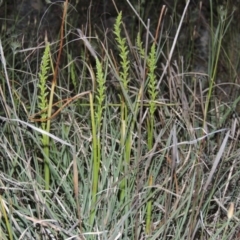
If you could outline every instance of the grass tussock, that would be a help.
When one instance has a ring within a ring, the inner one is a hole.
[[[227,88],[223,89],[222,85],[235,87],[235,94],[238,90],[237,75],[240,69],[237,63],[238,56],[232,54],[224,40],[236,35],[232,27],[234,10],[229,2],[218,11],[218,15],[210,5],[208,66],[205,72],[194,72],[193,61],[195,53],[194,36],[191,43],[183,47],[181,33],[190,8],[188,0],[181,16],[173,11],[175,31],[173,37],[167,18],[166,7],[162,8],[155,30],[150,29],[153,23],[149,21],[145,24],[140,12],[129,3],[140,25],[134,37],[124,22],[124,12],[118,12],[110,38],[104,40],[79,29],[71,29],[70,18],[68,14],[69,5],[67,0],[63,5],[63,15],[60,35],[56,41],[49,43],[45,37],[44,48],[37,47],[33,50],[41,55],[39,62],[28,57],[27,66],[18,62],[26,52],[18,50],[10,62],[12,52],[3,38],[0,42],[1,79],[0,94],[1,103],[0,174],[0,239],[183,239],[238,239],[240,235],[239,222],[240,178],[239,157],[240,153],[239,138],[238,107],[239,97],[230,96]],[[225,72],[231,73],[232,79],[223,79],[221,63],[225,65]],[[74,55],[72,47],[71,30],[75,35]],[[207,79],[207,84],[203,84],[201,76]],[[222,98],[225,92],[229,97]],[[226,61],[220,61],[222,55]]]

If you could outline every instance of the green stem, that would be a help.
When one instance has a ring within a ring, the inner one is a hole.
[[[91,204],[90,221],[90,225],[93,226],[94,221],[96,213],[95,204],[96,204],[97,196],[99,172],[99,149],[97,149],[101,146],[99,146],[100,140],[98,140],[94,115],[93,100],[92,94],[90,94],[90,101],[91,119],[92,126],[93,148],[93,169],[92,188],[92,199]]]

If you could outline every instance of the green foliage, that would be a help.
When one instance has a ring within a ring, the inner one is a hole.
[[[49,102],[48,95],[49,95],[47,87],[47,81],[49,73],[50,63],[50,47],[49,43],[47,43],[45,49],[42,59],[40,67],[39,78],[39,82],[38,86],[39,90],[38,99],[38,108],[42,111],[41,116],[42,119],[47,119],[47,114],[48,100]],[[42,127],[45,131],[46,125],[46,124],[44,121],[42,124]]]
[[[150,103],[149,101],[150,109],[150,115],[152,118],[156,109],[156,103],[155,103],[157,95],[158,95],[157,84],[155,70],[157,67],[157,62],[156,47],[154,43],[153,44],[151,47],[151,49],[148,60],[148,66],[149,70],[148,75],[149,79],[148,86],[148,90],[150,97]]]
[[[102,114],[104,107],[103,103],[104,104],[106,96],[106,85],[105,87],[106,80],[103,71],[102,65],[98,58],[96,60],[96,73],[97,91],[96,95],[97,105],[98,107],[96,113],[96,122],[100,129],[101,126]]]
[[[138,51],[142,59],[143,58],[144,60],[145,55],[145,51],[144,50],[142,41],[140,35],[140,33],[138,32],[136,40],[136,45],[138,49]]]
[[[0,234],[3,239],[90,239],[147,239],[235,239],[238,233],[239,223],[238,201],[240,194],[237,184],[240,174],[238,167],[239,153],[239,133],[236,119],[232,120],[225,115],[229,109],[237,109],[239,95],[231,102],[222,102],[213,93],[215,89],[224,88],[221,84],[217,85],[219,59],[224,60],[221,56],[227,56],[229,64],[224,67],[232,66],[227,50],[222,54],[225,38],[229,33],[231,18],[224,12],[218,16],[218,26],[212,26],[212,48],[210,48],[209,72],[212,80],[207,88],[202,90],[188,83],[192,73],[187,71],[188,66],[183,55],[176,51],[171,40],[173,36],[159,36],[159,41],[152,43],[150,31],[154,24],[149,29],[149,41],[141,40],[140,33],[133,42],[128,35],[128,31],[122,31],[124,12],[118,15],[114,28],[114,34],[118,48],[117,52],[111,52],[106,42],[100,42],[96,50],[98,58],[90,59],[86,49],[73,49],[83,53],[76,62],[69,45],[72,40],[66,35],[58,77],[60,85],[48,95],[47,80],[51,72],[52,59],[56,57],[53,48],[58,41],[51,42],[51,56],[49,43],[46,44],[41,62],[39,66],[39,84],[35,85],[36,74],[23,70],[24,65],[19,67],[22,71],[2,65],[1,82],[7,81],[12,78],[16,82],[0,90],[2,109],[0,118],[3,122],[1,126],[0,153],[1,158],[0,193],[1,204],[0,209],[1,220]],[[52,96],[64,105],[57,117],[50,121]],[[32,112],[36,112],[35,107],[40,111],[40,119],[49,121],[39,123],[26,120]],[[179,26],[178,13],[174,13],[172,25]],[[0,60],[5,63],[4,52],[0,42]],[[114,81],[120,81],[121,88],[116,89],[110,84]],[[8,95],[13,95],[19,101],[10,101]],[[220,104],[227,110],[222,113],[219,109]],[[21,92],[21,86],[27,86],[27,91]],[[222,122],[223,128],[217,127],[216,122]],[[171,48],[172,59],[168,54],[167,48]],[[205,121],[207,128],[203,129],[195,126],[203,126]],[[94,38],[90,33],[86,32],[86,37]],[[34,84],[28,86],[24,79]],[[161,31],[161,27],[155,31],[161,35]],[[16,59],[20,53],[17,48]],[[194,51],[192,47],[185,50]],[[194,56],[193,52],[187,56]],[[227,129],[231,124],[231,130]]]
[[[42,58],[39,75],[39,82],[38,87],[40,91],[39,90],[38,99],[38,108],[40,109],[41,113],[42,125],[42,129],[47,131],[48,133],[50,130],[50,123],[48,120],[46,124],[46,120],[49,116],[49,104],[47,84],[48,73],[50,66],[50,45],[47,41],[44,53]],[[45,189],[49,191],[50,179],[49,158],[50,154],[49,149],[49,136],[44,133],[42,136],[42,142],[44,153],[44,167],[45,185]]]
[[[103,104],[105,101],[106,93],[106,89],[105,85],[106,79],[104,75],[102,65],[98,58],[96,58],[96,76],[97,88],[96,97],[95,95],[97,102],[97,110],[93,109],[93,101],[90,94],[91,111],[92,125],[93,147],[93,170],[92,175],[93,173],[92,188],[92,200],[91,207],[90,222],[90,226],[92,226],[94,222],[96,215],[96,211],[95,206],[97,199],[97,195],[99,180],[99,174],[101,157],[102,147],[100,135],[101,133],[101,129],[103,114],[104,105]]]
[[[122,12],[120,12],[117,17],[116,22],[114,26],[114,30],[115,38],[117,42],[117,45],[119,49],[120,53],[119,55],[121,59],[120,63],[122,68],[120,71],[120,78],[123,84],[125,90],[129,89],[128,88],[129,80],[130,82],[129,76],[130,62],[128,59],[128,53],[129,55],[128,47],[126,43],[126,38],[123,38],[121,35],[122,14]]]

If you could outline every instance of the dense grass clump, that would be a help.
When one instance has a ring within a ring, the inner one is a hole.
[[[240,178],[239,153],[239,125],[238,121],[239,53],[232,55],[231,48],[238,49],[236,45],[238,35],[234,30],[234,17],[237,11],[230,2],[216,10],[210,0],[207,10],[203,10],[202,6],[192,6],[187,2],[182,9],[162,7],[158,21],[144,20],[144,14],[153,11],[151,7],[144,9],[127,2],[137,24],[129,30],[124,11],[118,11],[112,28],[101,31],[100,26],[94,33],[88,24],[84,30],[81,25],[74,28],[69,12],[74,11],[72,5],[66,1],[62,5],[61,31],[56,39],[50,41],[46,32],[42,44],[30,48],[34,53],[32,60],[25,47],[17,41],[12,49],[6,39],[1,38],[0,45],[1,68],[0,77],[1,82],[0,93],[1,102],[0,175],[0,237],[4,239],[239,239],[239,220]],[[194,8],[200,16],[203,11],[209,11],[204,23],[207,38],[205,42],[197,36],[196,22],[188,20]],[[208,53],[200,60],[198,50],[204,42],[204,51]],[[204,68],[195,65],[205,60]],[[21,61],[26,56],[28,61]],[[195,69],[205,69],[199,72]]]

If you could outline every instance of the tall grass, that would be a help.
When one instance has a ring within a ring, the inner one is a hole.
[[[164,19],[169,17],[163,9],[158,21],[155,34],[150,31],[150,22],[141,26],[145,34],[138,32],[132,39],[124,19],[124,12],[119,12],[113,28],[113,39],[108,40],[115,43],[115,50],[111,51],[108,44],[82,30],[77,29],[75,50],[82,56],[81,60],[73,57],[71,47],[72,42],[68,34],[71,27],[70,20],[67,10],[69,5],[65,3],[64,14],[59,42],[50,43],[46,41],[44,51],[37,48],[42,57],[37,71],[31,78],[32,86],[24,93],[12,83],[9,76],[24,76],[24,64],[21,71],[8,66],[4,45],[0,40],[0,53],[2,65],[1,81],[7,86],[0,88],[2,120],[1,138],[0,211],[1,217],[0,232],[2,239],[180,239],[237,239],[239,235],[239,200],[240,192],[238,188],[239,176],[239,135],[237,119],[229,119],[218,108],[219,97],[215,92],[219,66],[219,59],[222,53],[227,54],[224,38],[228,36],[233,14],[229,9],[225,7],[224,15],[219,14],[219,26],[211,25],[211,44],[208,74],[211,80],[206,89],[198,89],[189,83],[193,78],[185,57],[195,55],[191,46],[179,55],[176,49],[180,49],[181,40],[180,33],[184,23],[185,16],[173,11],[178,30],[173,41],[169,31],[164,35]],[[145,23],[140,13],[131,5],[140,23]],[[230,108],[238,103],[232,102],[222,102],[224,106]],[[212,5],[211,12],[212,19],[216,17]],[[185,4],[185,13],[189,10],[189,6]],[[56,113],[50,112],[57,105]],[[93,37],[98,46],[92,44]],[[214,117],[212,111],[218,113]]]

